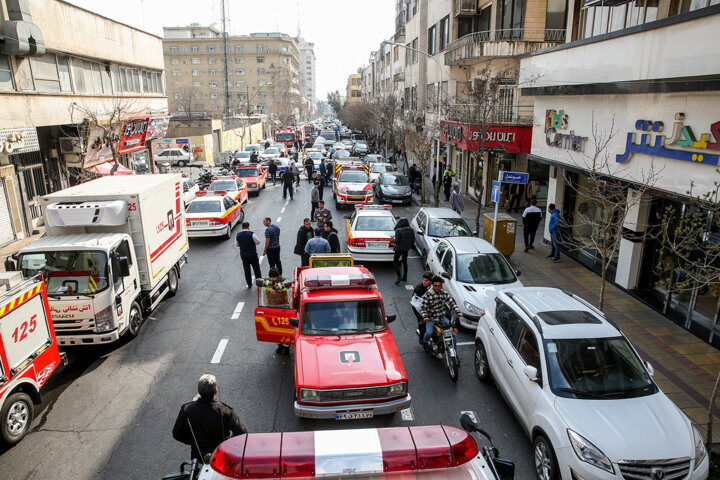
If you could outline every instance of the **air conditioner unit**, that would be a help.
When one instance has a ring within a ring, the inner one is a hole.
[[[83,140],[78,137],[60,137],[59,140],[60,152],[64,154],[82,154],[84,150]]]
[[[82,157],[80,154],[63,154],[62,157],[67,167],[82,168],[83,164]]]

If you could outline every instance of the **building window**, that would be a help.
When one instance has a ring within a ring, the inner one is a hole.
[[[211,81],[208,83],[209,87],[213,88],[217,88],[218,86],[218,82],[216,81]]]
[[[450,36],[449,27],[449,16],[447,16],[440,21],[440,51],[444,50],[447,46],[449,42],[449,34]]]
[[[175,58],[171,59],[171,64],[174,65],[178,65],[179,63],[179,59]]]
[[[71,92],[71,87],[68,57],[47,54],[41,57],[30,57],[30,65],[32,73],[32,79],[34,83],[34,89],[38,91],[49,92]],[[100,93],[102,93],[102,86],[100,78],[100,66],[96,63],[98,82]]]
[[[234,48],[234,52],[237,53],[242,53],[243,51],[243,46],[241,45],[235,45]]]
[[[265,72],[264,68],[261,68],[257,69],[257,74],[260,75],[264,75],[265,73]]]
[[[190,64],[190,60],[188,59],[183,59],[182,61],[183,65],[186,65]]]
[[[282,52],[287,53],[289,50],[287,45],[283,45],[282,48]]]
[[[194,57],[191,59],[191,63],[194,64],[199,64],[201,63],[200,58],[196,57]]]
[[[234,61],[235,61],[236,64],[244,64],[244,57],[236,57]]]
[[[208,73],[210,76],[216,76],[218,73],[218,71],[213,69],[214,70],[209,70]]]
[[[213,57],[212,58],[208,58],[208,64],[217,64],[217,58]]]
[[[415,38],[412,43],[412,48],[415,50],[411,51],[412,61],[413,64],[418,62],[418,49],[419,43],[418,38]]]
[[[199,46],[191,46],[190,49],[191,53],[198,53],[199,51]]]
[[[236,81],[236,87],[239,88],[244,88],[246,84],[246,82],[241,80],[240,81]]]
[[[172,76],[175,77],[181,76],[181,71],[179,70],[172,70]]]
[[[265,57],[263,56],[257,56],[256,58],[256,62],[259,63],[264,63],[265,61]]]
[[[500,35],[502,39],[521,39],[523,34],[523,18],[524,4],[523,0],[502,0],[501,30]]]
[[[175,93],[174,98],[177,100],[182,100],[183,97],[182,94],[178,94],[180,93],[176,94]]]
[[[170,46],[169,48],[169,52],[172,54],[177,54],[178,52],[178,47],[176,46]]]
[[[265,86],[266,82],[265,80],[258,80],[258,87],[260,87]]]
[[[258,95],[259,98],[264,98],[262,99],[266,98],[266,92],[259,92]]]
[[[212,93],[211,95],[210,93],[210,98],[212,99],[216,99],[218,98],[218,94],[216,93]]]
[[[207,52],[210,53],[215,53],[216,51],[216,46],[207,46]]]
[[[0,55],[0,89],[5,90],[14,90],[12,71],[10,66],[9,57],[4,55]]]
[[[236,75],[239,76],[243,76],[245,74],[244,71],[245,70],[236,70]]]
[[[436,37],[437,30],[437,26],[435,25],[428,29],[428,41],[427,50],[428,54],[433,55],[436,53],[437,38]]]
[[[241,100],[244,99],[245,95],[244,93],[240,92],[238,93],[237,94],[237,98]]]
[[[256,52],[260,53],[265,52],[265,48],[264,44],[256,44]]]
[[[200,71],[196,69],[193,69],[192,72],[192,76],[200,76]]]
[[[288,58],[283,58],[283,62],[284,64],[288,64]]]

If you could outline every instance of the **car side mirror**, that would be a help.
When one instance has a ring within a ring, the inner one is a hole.
[[[645,361],[644,360],[644,364],[649,375],[652,377],[654,376],[654,370],[652,366],[649,362]]]
[[[450,274],[446,271],[442,271],[444,272],[441,272],[441,276],[447,279],[449,279],[451,278]]]
[[[520,270],[516,270],[515,273],[515,275],[519,277],[521,275],[521,271]]]
[[[396,315],[394,314],[390,314],[392,315],[387,315],[386,318],[387,323],[391,323],[396,320]]]
[[[297,318],[292,317],[287,320],[292,327],[297,328],[299,327],[299,319]]]
[[[121,277],[126,277],[130,276],[130,266],[129,261],[127,257],[118,257],[117,266],[118,264],[118,272]]]
[[[533,382],[537,382],[538,380],[538,372],[536,368],[530,365],[526,365],[523,369],[523,373],[527,376],[529,380]]]
[[[346,219],[350,219],[350,215],[344,215],[343,218]]]

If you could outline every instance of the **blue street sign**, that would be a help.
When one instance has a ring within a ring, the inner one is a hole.
[[[529,173],[515,172],[503,172],[502,181],[504,183],[524,184],[528,183],[529,179]]]
[[[187,144],[189,143],[189,139],[176,139],[176,143],[179,144]]]
[[[493,181],[492,188],[491,197],[491,201],[497,203],[498,203],[500,199],[500,195],[501,183],[498,181]]]

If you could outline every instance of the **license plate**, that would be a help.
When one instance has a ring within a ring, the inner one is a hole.
[[[403,200],[391,200],[391,203],[403,203]]]
[[[207,226],[209,225],[209,221],[191,221],[191,226]]]
[[[371,410],[367,412],[350,412],[340,413],[336,415],[336,420],[345,420],[364,419],[373,418],[374,414]]]
[[[364,200],[365,198],[366,197],[358,196],[350,196],[349,199],[352,200]]]
[[[389,247],[389,243],[387,242],[366,242],[366,246],[369,248],[387,248]]]

